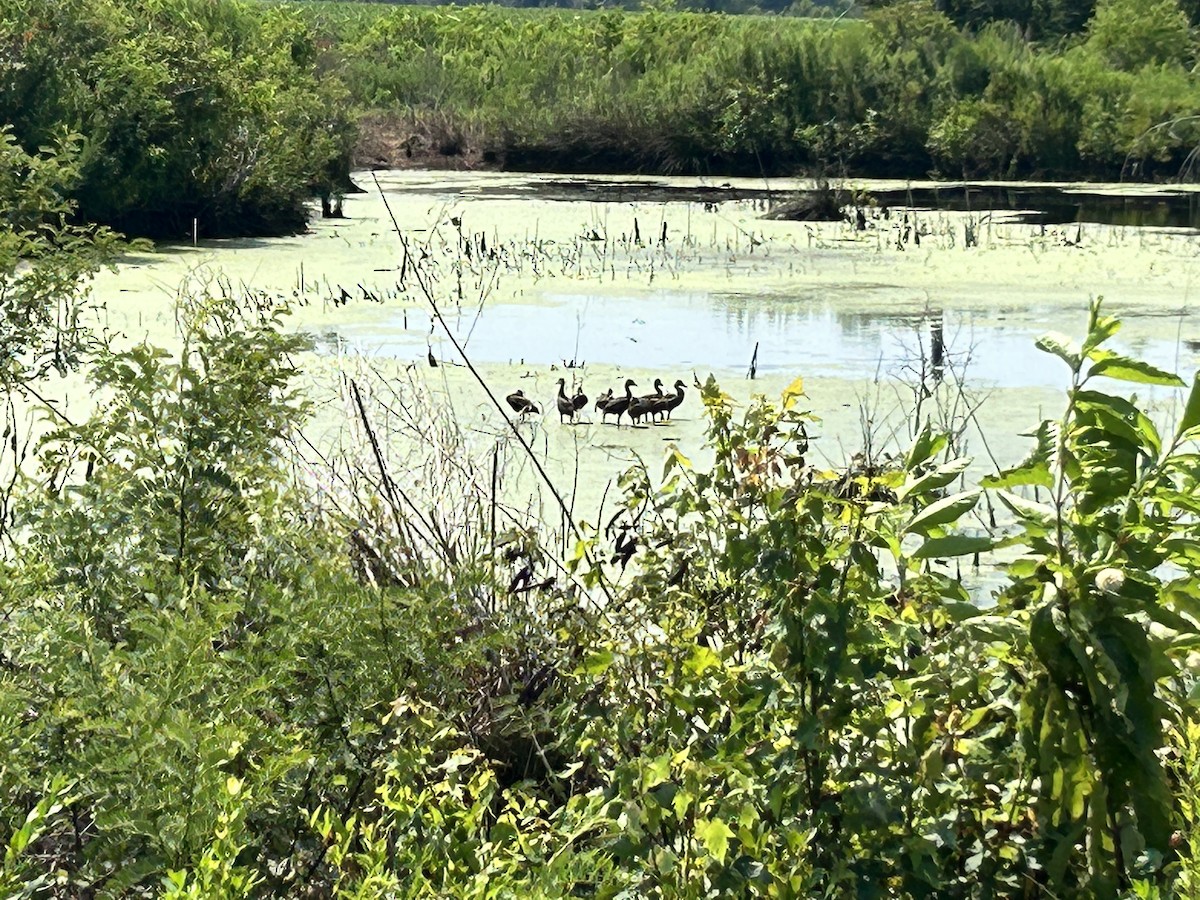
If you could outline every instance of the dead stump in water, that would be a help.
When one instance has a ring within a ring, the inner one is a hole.
[[[849,192],[822,182],[815,187],[792,195],[773,206],[763,217],[772,220],[803,221],[840,221],[846,218],[845,208],[853,202]]]

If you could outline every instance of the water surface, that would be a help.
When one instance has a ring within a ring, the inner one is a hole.
[[[449,310],[446,319],[475,362],[544,366],[591,362],[624,367],[657,366],[670,371],[695,372],[747,370],[757,347],[756,371],[861,380],[878,376],[909,378],[933,357],[934,329],[940,325],[947,364],[967,374],[972,384],[990,388],[1063,387],[1067,371],[1060,360],[1036,349],[1035,342],[1060,315],[1060,310],[1035,305],[987,310],[951,308],[925,311],[914,303],[910,309],[841,307],[837,294],[853,289],[861,300],[862,288],[829,286],[818,290],[781,294],[663,291],[634,294],[542,293],[539,303],[485,303],[482,309]],[[342,343],[372,354],[410,359],[422,357],[430,346],[428,318],[409,315],[402,320],[332,329]],[[1173,335],[1150,334],[1124,341],[1123,349],[1163,369],[1192,364],[1197,353]],[[450,358],[454,348],[435,335],[431,341],[436,356]],[[1178,314],[1180,324],[1200,328],[1200,317],[1185,311]]]

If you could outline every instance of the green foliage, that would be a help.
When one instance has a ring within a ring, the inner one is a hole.
[[[929,148],[935,159],[958,162],[962,165],[964,177],[979,172],[986,174],[1004,173],[1017,148],[1017,142],[1011,120],[1004,109],[995,103],[974,99],[957,101],[930,131],[928,142]]]
[[[1028,623],[1031,646],[1041,670],[1026,684],[1021,703],[1023,740],[1034,766],[1029,776],[1039,783],[1036,809],[1051,879],[1061,882],[1074,865],[1081,884],[1097,894],[1110,894],[1160,870],[1172,854],[1172,792],[1162,761],[1163,723],[1179,717],[1186,704],[1177,687],[1187,682],[1188,654],[1198,635],[1192,597],[1196,566],[1186,534],[1195,529],[1195,503],[1190,500],[1200,469],[1188,443],[1194,426],[1186,412],[1173,437],[1165,442],[1153,423],[1131,400],[1101,392],[1092,380],[1105,378],[1134,383],[1183,386],[1178,377],[1106,349],[1120,322],[1102,314],[1099,300],[1092,307],[1087,337],[1080,343],[1056,334],[1042,337],[1038,347],[1061,358],[1072,374],[1067,410],[1060,422],[1041,425],[1035,450],[1024,464],[991,480],[1020,525],[1009,539],[1027,548],[1028,555],[1012,567],[1015,577],[1003,596]],[[1006,492],[1020,484],[1036,484],[1051,490],[1050,505]]]
[[[1188,719],[1169,729],[1168,734],[1171,751],[1171,768],[1177,788],[1178,803],[1180,808],[1179,829],[1172,835],[1171,843],[1179,852],[1173,887],[1179,900],[1194,900],[1200,896],[1200,862],[1196,850],[1200,834],[1197,829],[1200,824],[1200,724],[1193,719]]]
[[[0,197],[5,200],[0,223],[0,389],[5,396],[52,373],[64,374],[78,366],[90,345],[90,334],[83,323],[82,287],[102,263],[110,259],[120,246],[111,231],[69,224],[75,209],[67,196],[79,177],[78,135],[60,134],[38,154],[29,155],[19,147],[9,127],[0,128]]]
[[[238,589],[249,571],[270,563],[252,552],[264,528],[254,507],[278,493],[279,471],[276,442],[295,424],[304,407],[288,385],[294,373],[289,357],[306,345],[302,338],[277,333],[279,313],[267,307],[250,329],[242,321],[259,317],[259,298],[249,297],[243,309],[228,301],[187,301],[180,310],[184,339],[179,361],[145,345],[122,353],[102,352],[91,371],[94,384],[111,396],[86,424],[61,428],[45,439],[41,460],[52,486],[64,485],[61,497],[54,505],[29,510],[28,526],[35,532],[30,545],[53,563],[91,608],[91,629],[108,640],[124,640],[120,625],[130,620],[129,600],[142,596],[154,606],[178,603],[194,590],[221,592]],[[164,562],[174,567],[174,584],[153,583]],[[71,466],[80,460],[87,466],[84,483],[71,483]],[[99,526],[112,542],[99,546],[86,537]],[[130,507],[143,510],[142,516],[129,516]]]
[[[238,855],[244,849],[245,815],[246,799],[243,795],[244,785],[240,779],[230,774],[225,783],[225,795],[221,797],[221,812],[217,819],[212,842],[202,853],[192,874],[182,871],[168,871],[163,897],[172,900],[232,900],[255,896],[255,890],[263,881],[254,872],[236,864]]]
[[[1029,458],[985,484],[1013,519],[995,534],[974,514],[982,493],[965,480],[970,463],[926,423],[904,456],[856,459],[836,472],[812,464],[803,382],[738,409],[711,378],[702,389],[711,464],[702,469],[671,447],[660,478],[638,465],[623,475],[620,508],[605,530],[588,530],[563,566],[567,584],[530,598],[491,580],[499,560],[488,542],[465,543],[435,566],[404,543],[401,514],[372,492],[344,519],[292,480],[288,439],[305,414],[291,359],[305,343],[280,329],[284,308],[258,295],[196,298],[180,307],[181,352],[173,357],[148,347],[99,354],[95,372],[107,388],[94,417],[51,434],[41,451],[44,471],[19,499],[17,526],[26,537],[0,567],[0,834],[7,849],[0,870],[4,894],[392,897],[1119,896],[1194,892],[1196,646],[1200,643],[1200,545],[1196,537],[1200,381],[1169,432],[1107,382],[1178,390],[1178,377],[1110,349],[1120,324],[1094,304],[1084,340],[1050,333],[1038,342],[1070,371],[1066,412],[1036,428]],[[1000,546],[1019,551],[990,605],[969,596],[956,572],[969,557]],[[636,553],[623,573],[602,560],[615,533],[617,554]]]
[[[1176,0],[1100,0],[1088,28],[1087,47],[1102,55],[1115,67],[1128,71],[1136,71],[1146,66],[1168,64],[1180,65],[1186,63],[1192,54],[1193,45],[1188,18]]]
[[[1186,122],[1200,111],[1200,87],[1185,65],[1192,55],[1192,38],[1174,0],[1125,15],[1119,2],[1102,4],[1084,42],[1075,46],[1029,42],[1029,35],[1062,13],[1067,30],[1082,32],[1078,3],[1009,14],[981,8],[966,21],[958,6],[910,0],[869,10],[864,19],[826,22],[760,17],[715,17],[687,13],[522,11],[473,6],[458,10],[401,7],[359,15],[357,7],[319,6],[321,27],[337,35],[333,50],[348,89],[361,107],[400,116],[414,128],[407,144],[455,154],[469,148],[492,153],[511,168],[787,173],[803,166],[839,172],[924,177],[932,166],[956,176],[1117,175],[1130,164],[1142,164],[1139,174],[1175,173],[1200,136]]]
[[[43,787],[42,796],[20,825],[13,830],[9,838],[0,870],[0,890],[5,896],[13,899],[38,897],[55,879],[55,873],[46,870],[38,871],[38,867],[26,860],[27,851],[44,836],[53,818],[62,814],[64,810],[73,800],[70,794],[70,787],[64,778],[58,778]]]
[[[266,10],[230,0],[216,2],[139,0],[68,0],[64,2],[0,2],[0,34],[7,35],[0,59],[0,119],[10,124],[16,141],[27,150],[41,146],[63,127],[79,132],[81,152],[77,177],[70,194],[84,217],[134,233],[178,238],[191,232],[195,218],[203,234],[268,232],[300,228],[304,221],[303,201],[314,191],[340,188],[347,171],[352,132],[344,115],[345,102],[338,82],[317,75],[315,40],[297,15],[280,6]]]
[[[109,263],[125,245],[107,228],[74,224],[75,207],[67,195],[79,177],[78,136],[61,133],[35,155],[22,151],[7,127],[0,127],[0,284],[0,406],[4,411],[5,425],[0,460],[4,486],[0,490],[0,540],[11,537],[15,473],[27,460],[30,436],[23,431],[16,410],[38,399],[45,380],[63,376],[81,367],[96,348],[95,337],[88,324],[89,306],[85,286],[101,265]]]

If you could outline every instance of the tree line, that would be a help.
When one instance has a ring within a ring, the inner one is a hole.
[[[1,0],[0,5],[0,122],[28,153],[75,134],[80,144],[78,172],[69,187],[80,217],[135,234],[180,239],[196,230],[202,235],[277,233],[304,227],[306,201],[313,194],[344,186],[353,136],[345,90],[337,76],[317,70],[318,51],[311,28],[291,9],[217,0]]]
[[[360,107],[395,117],[395,128],[434,148],[476,147],[511,167],[556,170],[787,174],[801,171],[882,176],[1149,178],[1176,176],[1196,145],[1200,92],[1192,67],[1195,47],[1187,15],[1176,0],[1101,0],[1079,34],[1033,41],[1019,23],[1006,18],[965,30],[929,0],[907,0],[867,11],[864,18],[834,22],[758,16],[732,17],[693,13],[542,10],[535,12],[477,6],[453,10],[398,7],[360,18],[336,43],[346,84]],[[325,7],[326,19],[358,15],[361,5]]]
[[[348,189],[350,165],[403,161],[367,152],[372,136],[434,165],[463,152],[508,168],[571,171],[925,177],[1169,178],[1189,171],[1200,136],[1200,86],[1194,73],[1193,7],[1178,0],[1098,0],[1094,7],[1051,0],[1000,3],[905,0],[864,9],[860,17],[729,16],[664,10],[520,10],[491,6],[427,8],[374,3],[256,3],[237,0],[0,0],[0,122],[26,153],[67,141],[79,143],[78,166],[67,191],[81,220],[104,223],[126,233],[179,239],[192,235],[280,233],[304,227],[308,201]]]

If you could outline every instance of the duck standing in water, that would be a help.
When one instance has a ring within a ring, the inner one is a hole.
[[[667,419],[670,419],[672,411],[681,405],[684,399],[685,391],[685,383],[681,380],[677,380],[674,385],[676,392],[673,396],[671,395],[666,396],[663,401],[664,407],[663,411]]]
[[[607,406],[613,397],[613,391],[611,388],[598,396],[595,402],[595,409],[601,411],[602,415],[602,423],[607,413]]]
[[[524,395],[523,390],[518,390],[513,393],[506,396],[506,401],[510,407],[519,415],[524,416],[528,414],[540,414],[540,408],[531,400]]]
[[[604,415],[612,414],[617,416],[617,421],[616,423],[619,427],[621,415],[628,410],[633,399],[631,387],[636,386],[636,382],[630,379],[625,382],[625,396],[615,397],[607,402],[604,408]]]
[[[576,412],[580,411],[585,407],[588,400],[587,396],[582,392],[582,384],[580,384],[572,398],[572,404]]]
[[[648,402],[649,406],[648,412],[653,422],[656,416],[662,416],[665,411],[665,405],[670,396],[664,393],[662,380],[659,377],[654,380],[655,394],[646,395],[643,399]]]
[[[565,415],[573,424],[577,408],[572,397],[568,397],[565,391],[565,378],[559,378],[558,381],[559,390],[556,399],[556,403],[557,409],[560,415],[560,423],[562,423]],[[584,401],[586,404],[586,397]]]
[[[644,416],[652,416],[654,401],[645,396],[633,397],[628,406],[628,414],[631,421],[634,425],[639,425]]]
[[[652,421],[657,410],[665,398],[662,389],[662,380],[657,378],[654,380],[655,393],[634,398],[630,403],[628,412],[631,419],[636,425],[646,416],[650,416]]]

